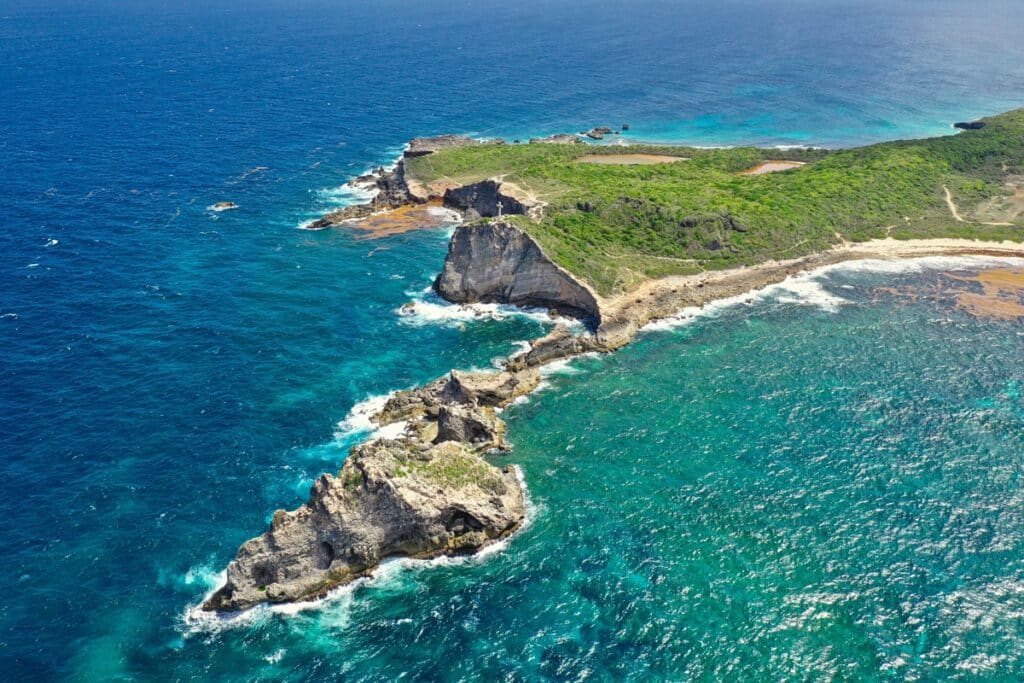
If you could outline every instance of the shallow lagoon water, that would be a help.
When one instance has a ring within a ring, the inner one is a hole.
[[[450,314],[422,295],[445,256],[444,230],[363,241],[344,231],[300,232],[300,224],[355,197],[342,184],[350,176],[393,159],[411,135],[452,131],[518,137],[630,122],[632,139],[669,139],[697,144],[844,144],[949,131],[949,122],[1013,107],[1024,99],[1018,3],[834,3],[827,17],[821,3],[684,5],[651,1],[638,4],[439,5],[232,3],[0,3],[0,361],[1,551],[9,577],[0,612],[0,669],[10,679],[380,680],[402,674],[426,679],[765,676],[836,671],[865,676],[1020,677],[1019,595],[1020,324],[977,320],[956,309],[873,294],[873,283],[935,276],[846,274],[824,290],[848,301],[823,310],[798,291],[645,337],[613,357],[576,360],[543,391],[507,412],[515,454],[534,499],[536,520],[504,550],[477,561],[403,568],[296,615],[257,613],[251,623],[213,631],[193,628],[183,620],[242,542],[263,529],[274,509],[300,505],[316,475],[339,467],[349,445],[365,436],[347,416],[361,402],[462,367],[483,367],[547,328],[538,317]],[[396,314],[411,299],[425,301],[419,317]],[[241,208],[216,214],[205,207],[231,200]]]

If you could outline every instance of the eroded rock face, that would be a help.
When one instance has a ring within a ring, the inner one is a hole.
[[[577,355],[591,351],[604,350],[593,336],[582,336],[574,334],[564,325],[559,325],[546,336],[533,341],[529,350],[513,357],[507,362],[506,367],[509,371],[519,374],[530,370],[540,373],[535,369],[552,361]]]
[[[468,372],[454,371],[450,373],[447,389],[452,400],[461,403],[471,403],[492,407],[503,406],[519,397],[531,393],[540,383],[541,379],[539,371],[531,369],[520,372]]]
[[[503,422],[496,417],[493,408],[487,407],[482,408],[457,404],[446,404],[439,409],[436,443],[451,441],[469,444],[475,448],[486,449],[499,449],[504,447],[504,439],[505,427]]]
[[[958,129],[965,130],[976,130],[984,128],[986,124],[984,121],[972,121],[968,122],[958,122],[954,123],[954,127]]]
[[[518,200],[507,194],[502,193],[500,183],[489,179],[455,188],[451,188],[445,191],[443,199],[445,206],[464,212],[470,220],[482,217],[495,217],[501,215],[519,215],[527,213],[529,207]]]
[[[525,514],[523,492],[512,469],[500,470],[478,457],[466,445],[449,440],[429,447],[410,440],[372,441],[353,449],[338,476],[324,475],[314,484],[309,502],[294,511],[276,511],[269,531],[243,544],[227,571],[227,583],[202,606],[207,610],[237,611],[264,602],[277,603],[313,599],[336,587],[368,573],[388,556],[426,557],[473,552],[513,532],[521,523]]]
[[[451,239],[443,271],[435,282],[435,288],[446,299],[459,303],[494,302],[550,308],[600,323],[600,309],[596,296],[590,289],[548,258],[533,238],[509,222],[494,221],[459,226]]]
[[[375,419],[378,424],[384,425],[403,420],[418,419],[437,420],[443,404],[470,404],[483,407],[499,407],[533,391],[541,381],[539,370],[531,368],[516,372],[466,372],[455,370],[448,375],[421,387],[397,392],[390,398]]]

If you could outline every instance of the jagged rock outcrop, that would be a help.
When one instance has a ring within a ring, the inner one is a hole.
[[[483,217],[496,217],[500,214],[509,215],[519,215],[527,213],[529,207],[512,196],[501,191],[501,183],[494,180],[489,179],[455,188],[445,190],[443,200],[446,207],[464,212],[468,220],[474,220]]]
[[[470,553],[512,533],[521,523],[525,514],[523,491],[513,470],[497,468],[478,457],[464,444],[449,440],[431,446],[408,440],[372,441],[353,449],[338,476],[324,475],[314,484],[309,502],[294,511],[276,511],[269,531],[245,543],[227,569],[227,583],[206,601],[202,608],[213,611],[237,611],[264,602],[277,603],[312,599],[371,571],[384,559],[391,556],[426,558],[440,555]]]
[[[509,359],[506,364],[507,371],[518,374],[544,365],[553,361],[578,355],[592,351],[601,351],[605,350],[597,341],[595,336],[573,334],[565,325],[559,325],[545,336],[538,339],[531,343],[530,349]]]
[[[494,408],[455,404],[445,404],[440,407],[437,423],[436,443],[451,441],[468,444],[479,449],[500,449],[504,447],[505,424],[495,416]]]
[[[375,196],[367,203],[348,206],[327,214],[308,225],[308,229],[321,229],[341,224],[346,221],[364,218],[374,212],[395,208],[409,204],[421,204],[426,200],[412,193],[406,180],[404,163],[400,160],[393,169],[388,170],[381,168],[370,174],[359,176],[354,183],[361,187],[377,190]]]
[[[442,406],[446,404],[467,404],[486,407],[501,407],[522,396],[532,392],[540,383],[541,379],[538,370],[525,368],[515,372],[466,372],[454,370],[448,375],[421,387],[396,392],[391,396],[375,419],[378,424],[385,425],[396,422],[424,418],[428,420],[437,420]]]
[[[457,303],[484,302],[509,303],[526,306],[540,306],[590,320],[595,324],[600,323],[600,309],[597,297],[590,288],[548,258],[534,239],[525,232],[507,221],[493,221],[459,226],[451,239],[443,270],[434,283],[440,296]]]
[[[953,124],[955,128],[963,130],[976,130],[984,128],[987,124],[983,121],[971,121],[969,122],[957,122]]]

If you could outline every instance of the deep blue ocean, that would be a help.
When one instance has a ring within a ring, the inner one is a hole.
[[[301,223],[357,198],[342,186],[349,177],[393,160],[411,136],[449,132],[513,138],[629,122],[633,140],[839,146],[951,132],[950,123],[1024,105],[1024,4],[1011,0],[628,2],[302,1],[0,2],[0,567],[0,680],[753,680],[1024,679],[1024,328],[1020,321],[977,320],[940,298],[886,296],[879,287],[923,287],[964,264],[839,269],[676,326],[663,325],[612,357],[579,359],[548,378],[548,387],[505,415],[532,499],[532,523],[500,551],[470,561],[388,566],[379,577],[298,614],[257,610],[232,623],[212,625],[189,616],[243,540],[262,532],[275,509],[301,505],[315,476],[339,468],[349,446],[368,436],[353,406],[458,368],[485,367],[548,327],[544,319],[501,312],[476,318],[434,301],[424,291],[444,260],[446,229],[369,240],[344,230],[302,231]],[[411,299],[424,302],[418,317],[396,314]],[[224,199],[241,207],[221,214],[206,208]]]

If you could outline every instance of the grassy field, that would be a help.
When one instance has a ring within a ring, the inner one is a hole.
[[[842,239],[858,241],[890,235],[895,238],[952,237],[1024,240],[1024,113],[1024,108],[987,119],[985,128],[938,138],[892,142],[839,151],[741,148],[710,150],[683,147],[528,144],[487,145],[448,150],[407,161],[407,173],[419,180],[467,183],[498,175],[548,204],[539,223],[520,216],[513,218],[540,242],[550,256],[605,295],[626,289],[647,278],[697,272],[802,255],[829,247]],[[576,163],[581,154],[627,154],[681,155],[686,161],[648,165],[613,165]],[[798,169],[760,175],[739,174],[768,159],[808,162]],[[962,220],[956,219],[947,200],[947,190]]]

